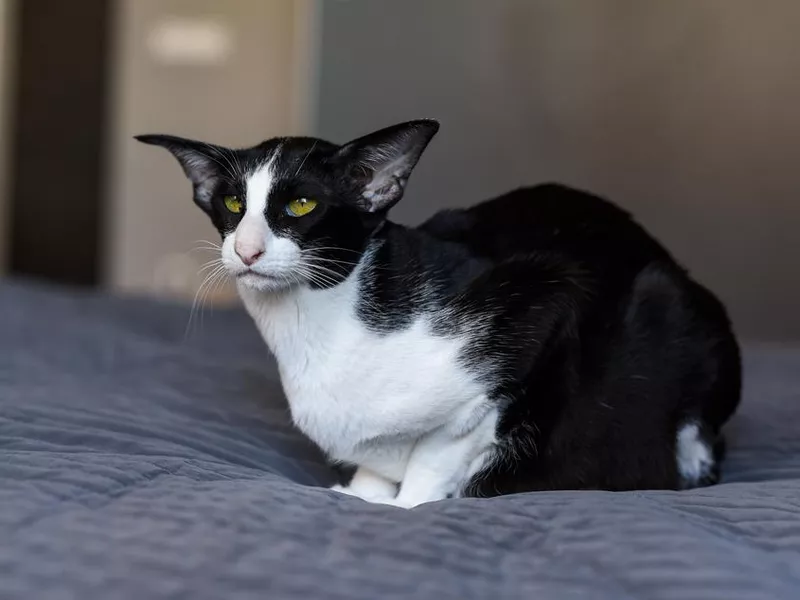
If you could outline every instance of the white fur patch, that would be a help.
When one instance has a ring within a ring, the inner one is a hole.
[[[331,489],[338,492],[358,497],[371,502],[385,502],[394,498],[397,492],[397,485],[393,482],[386,479],[363,467],[359,467],[348,486],[333,486]]]
[[[708,445],[700,436],[699,426],[695,423],[686,423],[680,427],[677,434],[676,449],[676,455],[678,470],[685,483],[690,486],[694,485],[710,474],[714,464],[712,453]]]
[[[401,484],[397,502],[409,506],[457,493],[475,460],[493,444],[497,413],[487,400],[484,386],[457,360],[469,337],[433,335],[431,324],[436,315],[421,315],[407,328],[383,335],[368,329],[357,317],[358,279],[363,263],[341,284],[321,291],[299,286],[283,294],[265,294],[244,285],[238,286],[245,305],[276,358],[295,424],[334,459],[363,466],[387,481]]]
[[[277,151],[270,159],[259,168],[248,176],[246,180],[246,194],[247,206],[246,215],[252,215],[263,216],[270,193],[275,181],[275,175],[273,166],[277,157]]]

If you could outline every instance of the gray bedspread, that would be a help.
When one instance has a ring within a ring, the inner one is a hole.
[[[746,395],[741,411],[729,428],[729,455],[722,485],[686,492],[540,493],[493,499],[450,500],[406,510],[373,505],[325,490],[333,475],[313,447],[292,430],[271,358],[243,313],[218,310],[186,339],[187,308],[0,281],[0,599],[298,598],[385,599],[389,598],[570,599],[625,599],[630,598],[723,599],[800,598],[800,349],[751,345],[746,352]]]

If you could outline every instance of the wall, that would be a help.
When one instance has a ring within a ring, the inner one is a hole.
[[[175,161],[165,151],[136,143],[130,138],[137,133],[164,132],[234,146],[252,145],[268,137],[286,134],[302,125],[305,115],[293,109],[293,96],[304,89],[294,62],[295,38],[308,18],[308,3],[289,0],[226,0],[225,4],[214,0],[119,0],[114,81],[113,120],[111,130],[114,165],[109,192],[111,205],[108,240],[107,280],[114,290],[191,298],[205,274],[196,274],[201,264],[219,254],[191,250],[207,240],[219,243],[217,232],[191,200],[191,188]],[[162,64],[152,56],[147,46],[155,27],[172,17],[200,18],[226,26],[233,43],[228,57],[221,61],[211,56],[206,64]],[[224,299],[231,298],[231,290],[223,286],[216,291]]]
[[[353,0],[324,3],[318,131],[324,136],[341,141],[392,122],[424,116],[441,118],[443,128],[411,180],[408,198],[397,208],[396,219],[413,224],[443,206],[468,204],[525,183],[559,180],[609,195],[628,208],[728,303],[739,331],[745,338],[800,339],[800,280],[798,276],[796,232],[800,226],[800,171],[796,164],[800,151],[800,77],[800,61],[795,24],[800,21],[800,4],[794,0],[772,0],[768,9],[760,2],[674,0],[670,2],[461,0],[457,3],[420,0]]]
[[[12,37],[13,33],[12,24],[14,5],[14,0],[0,0],[0,276],[6,269],[9,238],[8,231],[9,211],[8,192],[8,152],[10,108],[9,103],[9,85],[12,67],[11,52],[13,42]]]

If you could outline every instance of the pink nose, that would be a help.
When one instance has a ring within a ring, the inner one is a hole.
[[[235,250],[237,254],[246,266],[250,266],[256,262],[264,253],[264,249],[252,248],[244,248],[236,247]]]

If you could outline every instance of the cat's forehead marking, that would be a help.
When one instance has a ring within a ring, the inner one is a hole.
[[[276,177],[276,164],[279,158],[281,150],[281,145],[277,145],[270,155],[262,162],[247,174],[245,179],[246,201],[246,214],[257,215],[263,215],[266,207],[267,200],[275,183]]]

